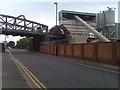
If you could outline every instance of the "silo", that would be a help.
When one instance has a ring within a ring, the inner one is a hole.
[[[100,13],[100,17],[99,15],[100,19],[100,28],[104,27],[105,25],[105,11],[101,12]]]
[[[100,14],[98,14],[100,13],[96,14],[96,19],[97,29],[101,28],[100,27]]]
[[[106,23],[105,15],[105,11],[103,11],[101,15],[101,27],[105,27],[105,21]]]
[[[109,7],[107,11],[105,11],[105,19],[106,23],[105,21],[105,26],[115,26],[115,11],[110,8]]]
[[[99,19],[101,20],[99,20],[100,28],[102,27],[102,13],[100,11],[99,15]]]

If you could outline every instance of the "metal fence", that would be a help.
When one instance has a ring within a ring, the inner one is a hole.
[[[120,65],[120,42],[113,42],[111,43],[93,43],[77,44],[58,44],[54,45],[44,44],[40,46],[40,53],[59,56],[70,58],[73,58],[78,60],[82,60],[94,62],[107,64],[116,65]]]

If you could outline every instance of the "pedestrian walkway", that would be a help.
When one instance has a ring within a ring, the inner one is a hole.
[[[3,53],[2,56],[2,88],[30,88],[26,81],[22,75],[17,67],[10,57],[9,53],[7,52],[5,53]]]

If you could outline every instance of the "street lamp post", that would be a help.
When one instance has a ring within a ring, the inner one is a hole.
[[[57,24],[57,8],[58,10],[57,2],[53,3],[56,5],[56,26]]]

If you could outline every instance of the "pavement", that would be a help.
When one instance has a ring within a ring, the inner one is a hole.
[[[10,57],[10,56],[8,52],[4,52],[6,53],[2,53],[2,88],[30,88],[26,81],[22,75],[17,67],[13,61]]]

